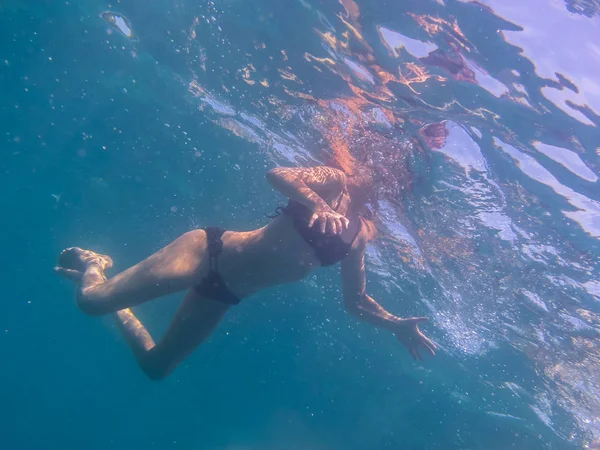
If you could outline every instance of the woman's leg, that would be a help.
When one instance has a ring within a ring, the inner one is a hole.
[[[128,308],[116,313],[118,327],[132,350],[141,368],[148,377],[154,380],[161,380],[170,374],[180,362],[184,360],[190,353],[212,333],[227,311],[230,306],[216,301],[200,297],[194,290],[189,290],[163,338],[157,345],[144,326]]]
[[[194,230],[183,235],[164,248],[143,261],[110,279],[105,278],[104,271],[112,266],[112,258],[79,248],[70,248],[63,251],[59,259],[59,267],[54,269],[63,276],[79,283],[77,298],[80,308],[89,315],[100,315],[117,311],[143,303],[151,299],[187,289],[196,284],[200,283],[208,271],[206,243],[206,233],[202,230]]]

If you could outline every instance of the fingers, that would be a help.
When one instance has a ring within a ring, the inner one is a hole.
[[[419,333],[419,338],[409,338],[406,342],[402,342],[407,348],[410,354],[415,361],[425,361],[419,350],[421,344],[425,349],[431,356],[435,356],[437,347],[432,341],[423,335]]]
[[[417,325],[421,323],[425,323],[431,320],[427,317],[410,317],[412,318],[407,318],[402,321],[405,325]]]
[[[425,348],[431,355],[431,356],[435,356],[435,346],[429,341],[428,343],[428,340],[424,340],[420,342]]]
[[[422,355],[420,353],[418,347],[415,347],[415,352],[417,356],[420,361],[424,361],[424,359]]]
[[[344,231],[348,229],[349,225],[349,221],[346,217],[342,217],[341,219],[342,227],[343,228],[342,231]]]
[[[332,217],[328,218],[328,222],[327,231],[329,233],[338,235],[342,233],[343,231],[347,229],[348,225],[348,219],[342,216],[343,217]]]
[[[425,336],[421,334],[422,338],[422,340],[427,346],[432,348],[433,350],[437,350],[437,345],[436,347],[435,343]]]
[[[417,329],[417,333],[420,340],[420,343],[433,355],[431,356],[435,355],[435,350],[436,352],[437,348],[436,344],[427,337],[421,332]]]
[[[316,213],[311,216],[311,217],[308,223],[308,227],[318,226],[321,233],[325,233],[328,221],[326,217],[323,216]]]
[[[339,234],[348,229],[350,222],[346,217],[338,214],[322,214],[314,213],[308,221],[308,226],[312,227],[316,225],[319,227],[319,231],[324,234]]]
[[[342,223],[340,219],[338,218],[337,217],[334,221],[334,233],[336,234],[340,234],[342,231]]]
[[[54,267],[54,272],[63,277],[72,281],[78,282],[81,278],[83,275],[83,273],[79,271],[71,269],[67,269],[57,266],[58,267]]]
[[[348,228],[349,224],[349,220],[343,216],[327,215],[320,214],[314,213],[310,218],[308,222],[308,226],[311,227],[318,225],[319,229],[321,233],[334,234],[340,234]]]
[[[427,317],[415,317],[410,319],[413,321],[417,324],[422,323],[428,322],[430,319]]]
[[[337,226],[335,218],[328,218],[327,222],[326,229],[327,234],[336,234],[336,230]]]
[[[419,352],[417,347],[415,346],[413,346],[409,348],[409,352],[415,361],[423,361],[424,359]]]
[[[418,359],[416,355],[416,351],[414,347],[410,347],[408,350],[410,354],[415,361],[419,360]]]
[[[420,353],[418,345],[421,344],[425,349],[431,356],[435,356],[435,350],[424,342],[425,341],[422,341],[408,348],[409,353],[410,353],[414,360],[419,361],[424,361],[424,357]]]

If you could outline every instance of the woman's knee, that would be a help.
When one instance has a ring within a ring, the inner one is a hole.
[[[159,368],[142,366],[142,369],[144,373],[150,380],[155,381],[161,381],[168,377],[171,371],[167,371],[162,368]]]
[[[160,348],[154,347],[154,348],[145,352],[142,356],[137,359],[143,372],[151,381],[161,381],[168,377],[173,370],[174,366],[169,357],[169,360],[165,360]]]
[[[76,301],[78,306],[81,311],[88,315],[94,316],[98,316],[106,314],[113,311],[107,311],[102,302],[99,302],[97,297],[94,293],[90,287],[86,289],[81,289],[78,293]]]

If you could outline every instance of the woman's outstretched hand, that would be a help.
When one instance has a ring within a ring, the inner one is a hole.
[[[308,225],[309,227],[318,226],[322,234],[339,234],[348,228],[349,221],[346,217],[327,207],[325,208],[315,210],[309,221]]]
[[[429,320],[427,317],[415,317],[404,319],[398,323],[394,333],[401,344],[407,348],[412,357],[416,360],[424,360],[420,352],[420,347],[422,347],[433,356],[438,347],[420,331],[418,325]]]

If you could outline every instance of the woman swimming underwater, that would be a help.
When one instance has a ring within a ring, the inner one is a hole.
[[[117,323],[143,371],[152,379],[162,379],[169,375],[180,362],[211,334],[231,306],[267,287],[301,280],[318,267],[341,263],[343,300],[348,312],[365,321],[392,332],[415,359],[422,359],[420,349],[435,355],[436,345],[420,332],[418,325],[429,319],[425,317],[401,318],[389,313],[367,294],[364,261],[366,244],[374,235],[375,226],[363,216],[367,200],[358,183],[339,170],[327,167],[308,168],[278,168],[267,172],[267,179],[274,188],[289,199],[287,206],[264,227],[251,231],[228,231],[212,227],[190,231],[148,258],[110,279],[104,275],[113,263],[110,257],[76,247],[63,250],[56,272],[78,284],[77,302],[82,311],[93,316],[116,312]],[[129,308],[159,297],[184,290],[188,290],[163,339],[157,344]]]

